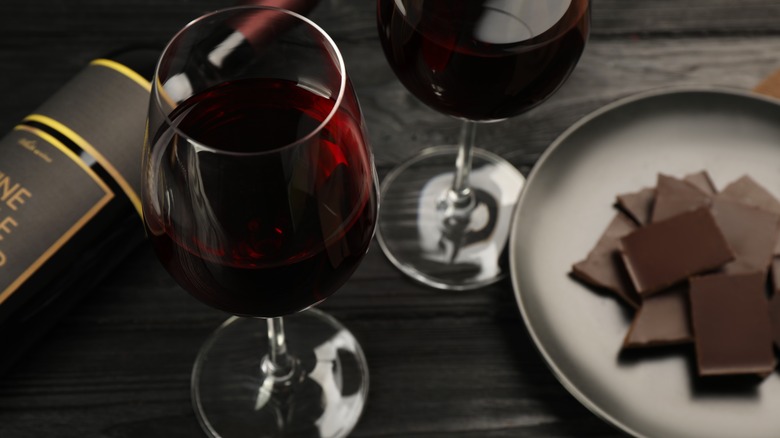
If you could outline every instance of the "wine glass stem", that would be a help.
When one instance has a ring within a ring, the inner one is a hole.
[[[267,318],[269,350],[265,366],[267,372],[273,375],[276,380],[285,380],[291,377],[295,370],[295,360],[288,354],[284,328],[283,317]]]
[[[472,167],[473,150],[475,141],[476,127],[476,123],[471,121],[464,121],[462,126],[456,161],[456,168],[452,186],[449,191],[446,197],[448,202],[448,210],[469,210],[473,207],[474,201],[474,195],[469,180]]]

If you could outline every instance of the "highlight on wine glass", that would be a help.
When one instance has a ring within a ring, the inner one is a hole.
[[[363,409],[368,389],[368,371],[363,351],[350,331],[330,316],[311,307],[333,294],[351,275],[366,253],[376,225],[378,194],[373,161],[366,139],[363,119],[340,52],[328,35],[311,20],[287,10],[263,7],[242,7],[222,10],[199,17],[175,35],[160,57],[153,84],[143,162],[143,210],[147,233],[161,263],[185,290],[207,305],[234,315],[213,333],[200,350],[191,376],[193,403],[202,428],[211,437],[303,436],[342,437],[352,431]]]
[[[478,0],[458,2],[447,0],[377,0],[379,36],[386,58],[401,83],[418,99],[433,109],[463,121],[461,139],[457,146],[432,146],[390,172],[383,181],[381,191],[383,203],[377,231],[379,243],[389,260],[404,273],[422,283],[442,290],[470,290],[489,285],[507,276],[506,251],[512,212],[524,183],[523,175],[506,160],[487,150],[474,147],[476,124],[501,121],[522,113],[540,104],[553,94],[572,72],[584,48],[589,33],[590,9],[589,0]],[[523,148],[523,138],[516,138],[517,148]]]

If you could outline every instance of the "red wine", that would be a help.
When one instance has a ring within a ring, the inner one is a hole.
[[[187,291],[210,306],[238,315],[267,317],[280,316],[302,310],[328,297],[353,273],[369,246],[376,219],[376,195],[372,166],[362,129],[350,100],[327,121],[335,102],[288,80],[244,79],[222,84],[187,99],[169,117],[172,126],[159,133],[152,150],[150,181],[158,182],[148,193],[156,193],[164,187],[164,196],[143,200],[147,225],[152,244],[165,267]],[[196,147],[180,147],[181,136],[172,141],[165,141],[172,131],[189,135]],[[290,145],[301,136],[306,140]]]
[[[378,0],[378,23],[380,39],[387,59],[399,79],[407,89],[423,102],[436,110],[456,117],[478,121],[501,120],[521,113],[537,105],[554,93],[570,74],[582,53],[589,31],[589,0],[546,0],[536,1],[498,0],[481,0],[454,2],[450,0]]]

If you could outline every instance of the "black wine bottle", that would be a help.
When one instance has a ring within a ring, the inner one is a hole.
[[[294,18],[272,13],[267,14],[261,12],[241,20],[237,20],[226,26],[218,27],[200,43],[201,50],[194,50],[189,63],[192,68],[185,68],[183,73],[168,79],[165,84],[166,93],[175,101],[185,100],[194,90],[208,88],[207,84],[219,83],[226,73],[233,76],[246,66],[247,57],[261,50],[283,27],[295,24]],[[321,0],[245,0],[240,3],[246,5],[263,5],[293,11],[306,16]]]
[[[93,61],[54,95],[0,140],[0,370],[4,370],[87,292],[91,289],[143,239],[139,197],[140,186],[139,151],[142,144],[150,85],[158,52],[149,48],[120,51]]]

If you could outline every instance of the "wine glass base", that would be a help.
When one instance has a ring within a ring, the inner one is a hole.
[[[382,202],[377,230],[378,241],[387,258],[405,274],[426,285],[443,290],[471,290],[497,282],[506,276],[508,259],[506,251],[512,212],[525,181],[521,173],[503,158],[481,149],[474,149],[470,185],[477,202],[468,219],[453,227],[446,221],[441,201],[452,185],[458,148],[454,146],[438,146],[429,149],[390,172],[382,183],[381,196]]]
[[[368,368],[362,349],[351,333],[332,317],[314,308],[283,318],[288,352],[295,360],[296,365],[290,374],[281,379],[266,373],[268,352],[267,323],[264,319],[231,317],[212,334],[200,350],[192,374],[192,394],[195,411],[201,426],[208,436],[224,438],[301,436],[312,437],[344,437],[352,431],[362,412],[368,394]]]

